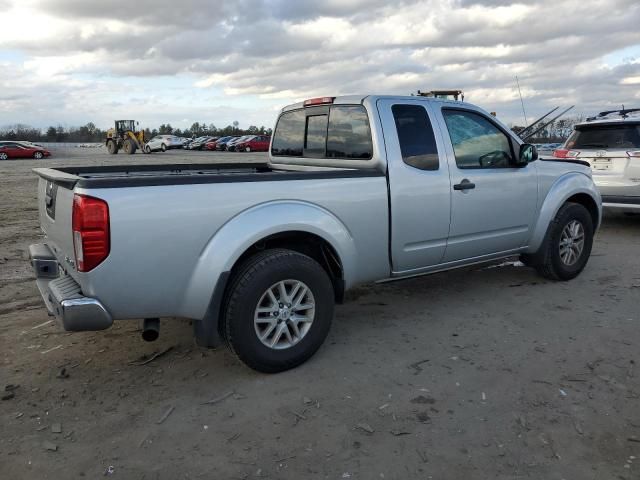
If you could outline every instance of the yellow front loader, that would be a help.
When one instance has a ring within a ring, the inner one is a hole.
[[[117,154],[121,148],[127,154],[134,154],[138,148],[144,153],[145,151],[144,147],[145,143],[144,134],[144,130],[136,131],[137,122],[133,120],[115,120],[115,128],[108,129],[105,143],[109,154]]]

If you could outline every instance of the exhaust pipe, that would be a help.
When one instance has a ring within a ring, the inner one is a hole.
[[[148,318],[144,319],[142,333],[142,337],[144,341],[151,342],[157,340],[159,336],[160,322],[159,318]]]

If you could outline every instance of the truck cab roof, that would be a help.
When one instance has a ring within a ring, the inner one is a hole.
[[[321,98],[333,98],[331,104],[336,105],[342,104],[345,105],[364,104],[366,98],[374,103],[380,99],[392,99],[418,101],[456,105],[476,109],[474,105],[461,101],[431,97],[404,95],[382,95],[355,94],[351,95],[348,95],[332,97],[318,97]],[[282,108],[281,113],[287,111],[294,110],[313,105],[305,105],[305,101],[301,101],[293,104],[288,105]]]

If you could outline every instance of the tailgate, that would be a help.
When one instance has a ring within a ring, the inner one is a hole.
[[[72,227],[72,211],[74,194],[73,190],[60,185],[52,180],[40,177],[38,187],[38,204],[40,224],[46,237],[45,242],[52,250],[61,266],[66,270],[75,273],[75,268],[73,268],[74,254]]]

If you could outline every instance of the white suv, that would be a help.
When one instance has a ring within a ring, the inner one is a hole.
[[[173,135],[157,135],[148,141],[144,148],[146,153],[150,153],[156,151],[165,151],[171,149],[183,148],[183,139]]]
[[[555,150],[552,155],[557,158],[575,159],[587,161],[591,165],[594,181],[601,193],[604,207],[630,212],[640,212],[640,108],[602,112],[575,126],[574,131],[561,148]]]

